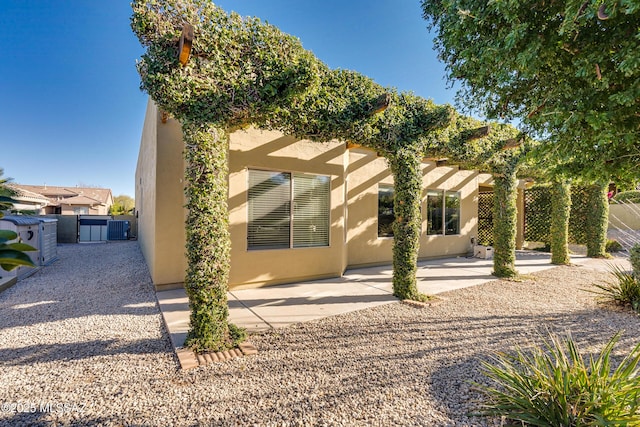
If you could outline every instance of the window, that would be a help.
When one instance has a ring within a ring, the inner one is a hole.
[[[392,225],[395,219],[393,207],[394,203],[394,191],[393,187],[387,186],[379,186],[378,191],[378,237],[393,237],[393,230]]]
[[[437,190],[428,190],[426,203],[427,211],[427,235],[455,235],[460,234],[460,194],[457,192],[453,192]]]
[[[427,193],[427,235],[439,235],[443,234],[443,191],[438,191],[428,190]]]
[[[329,246],[330,192],[330,177],[323,176],[254,170],[249,170],[248,211],[248,249],[275,249],[324,246]]]
[[[73,211],[75,215],[88,215],[89,213],[89,208],[87,207],[75,207],[74,206]]]

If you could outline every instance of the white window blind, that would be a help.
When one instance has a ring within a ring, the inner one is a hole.
[[[250,170],[249,175],[248,204],[248,249],[273,249],[290,247],[290,229],[291,211],[290,207],[291,191],[291,175],[287,173],[280,173],[268,171]]]
[[[249,170],[248,209],[248,249],[278,249],[296,247],[328,246],[330,226],[330,178],[326,176],[307,175],[255,170]]]
[[[299,247],[328,246],[329,242],[330,184],[329,176],[320,176],[295,174],[293,178],[293,186],[294,190],[293,199],[293,247]]]

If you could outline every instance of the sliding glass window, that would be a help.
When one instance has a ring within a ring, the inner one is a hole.
[[[427,217],[427,235],[455,235],[460,234],[460,193],[440,190],[428,190],[426,203]]]
[[[281,249],[302,247],[329,246],[330,214],[330,178],[326,176],[255,170],[249,170],[247,249]]]

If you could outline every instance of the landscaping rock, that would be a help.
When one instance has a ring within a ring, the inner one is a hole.
[[[495,352],[538,343],[547,330],[563,333],[569,330],[580,347],[595,352],[619,329],[626,330],[615,352],[622,355],[640,340],[640,317],[629,312],[599,307],[592,294],[582,291],[592,282],[608,280],[608,274],[583,267],[560,267],[540,272],[524,282],[496,281],[443,294],[443,301],[421,310],[406,304],[388,304],[250,336],[253,349],[241,346],[242,353],[251,355],[187,370],[180,370],[159,312],[152,285],[136,242],[59,246],[59,260],[0,294],[0,426],[30,425],[171,425],[175,426],[218,425],[292,426],[296,425],[359,426],[486,426],[500,425],[500,420],[474,418],[480,397],[472,382],[486,382],[479,368]]]

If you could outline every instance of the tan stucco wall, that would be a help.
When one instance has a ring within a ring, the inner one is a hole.
[[[234,132],[230,138],[230,157],[229,194],[230,228],[232,242],[231,255],[230,287],[251,286],[307,280],[320,277],[340,276],[345,269],[344,223],[344,174],[346,153],[345,144],[339,142],[317,143],[296,139],[277,132],[261,131],[253,129]],[[247,250],[247,205],[248,169],[274,170],[280,172],[295,172],[330,176],[331,188],[331,208],[329,246],[325,247],[260,250]]]
[[[377,238],[378,187],[379,183],[392,185],[393,181],[385,159],[377,157],[374,152],[362,149],[347,150],[343,142],[317,143],[301,140],[275,132],[249,129],[231,133],[229,163],[229,203],[231,242],[230,288],[249,287],[308,280],[313,278],[339,276],[350,266],[391,262],[393,238]],[[144,124],[136,175],[136,209],[138,213],[138,239],[155,285],[161,287],[182,282],[186,268],[184,222],[185,217],[183,183],[182,137],[179,124],[171,118],[164,124],[156,107],[150,102]],[[257,169],[325,175],[331,177],[331,212],[330,243],[328,247],[258,250],[247,250],[247,193],[249,169]],[[470,248],[470,238],[476,236],[478,172],[460,171],[453,167],[436,167],[434,163],[424,163],[423,218],[420,257],[426,258],[465,254]],[[427,236],[424,200],[428,189],[443,189],[461,192],[461,234],[454,236]]]
[[[421,234],[419,257],[424,258],[464,255],[472,251],[471,238],[477,238],[477,216],[478,172],[466,170],[461,171],[456,167],[442,166],[437,168],[434,163],[424,163],[422,168],[423,172],[423,201],[421,205],[423,218]],[[460,235],[427,235],[427,223],[426,200],[427,190],[444,190],[460,192]]]
[[[347,198],[348,204],[347,225],[348,265],[353,266],[384,263],[391,262],[392,256],[393,238],[388,237],[378,238],[378,185],[393,185],[393,179],[385,159],[377,156],[374,151],[363,149],[350,149],[349,154],[349,160],[347,184]]]
[[[157,284],[159,278],[154,274],[156,262],[155,257],[155,208],[156,204],[155,199],[156,193],[155,180],[157,168],[157,135],[158,111],[154,104],[149,100],[147,106],[142,132],[135,176],[135,209],[138,216],[139,225],[138,230],[138,242],[149,269],[153,281]]]
[[[149,268],[152,279],[157,286],[183,282],[186,265],[185,252],[183,179],[184,165],[182,153],[183,147],[180,124],[173,119],[169,119],[166,123],[162,123],[158,110],[151,100],[148,105],[143,129],[136,173],[136,210],[138,214],[138,238],[140,246]]]
[[[609,228],[620,228],[624,230],[629,229],[640,230],[640,204],[609,204]]]
[[[478,173],[474,171],[459,171],[457,167],[438,167],[432,162],[424,162],[422,166],[423,176],[423,188],[421,208],[422,220],[419,258],[430,258],[466,254],[471,248],[470,238],[477,236],[477,203]],[[393,179],[385,159],[377,156],[374,151],[363,149],[353,149],[348,152],[350,161],[348,167],[347,190],[348,210],[347,219],[348,265],[353,266],[388,263],[392,260],[393,237],[378,237],[377,213],[378,209],[378,189],[380,185],[393,186]],[[460,235],[441,236],[427,235],[426,195],[428,190],[446,190],[460,192],[461,202]]]

